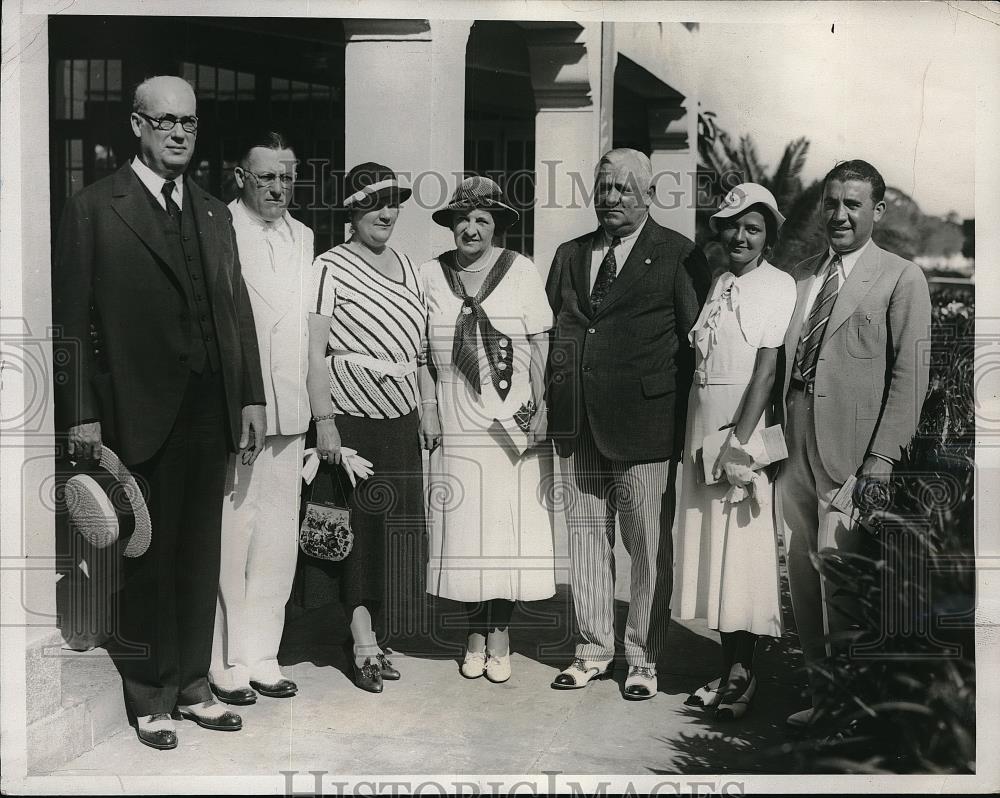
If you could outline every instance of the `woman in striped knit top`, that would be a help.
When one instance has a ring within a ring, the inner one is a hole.
[[[402,203],[410,196],[410,190],[399,186],[393,171],[376,163],[364,163],[351,170],[346,179],[345,205],[351,214],[352,234],[349,240],[319,256],[315,263],[318,281],[314,311],[310,316],[309,395],[316,428],[318,457],[331,463],[341,463],[341,445],[351,447],[373,464],[374,475],[357,483],[349,501],[355,545],[341,567],[340,592],[354,643],[354,680],[358,688],[381,693],[383,681],[401,678],[377,641],[372,618],[403,580],[386,577],[391,543],[411,535],[418,551],[424,536],[416,358],[422,347],[427,314],[415,269],[407,257],[387,245]]]

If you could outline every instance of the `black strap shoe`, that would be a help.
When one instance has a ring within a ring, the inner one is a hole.
[[[353,672],[353,680],[356,686],[363,690],[374,693],[381,693],[383,689],[383,684],[381,672],[379,666],[372,662],[371,657],[366,657],[363,664],[359,667],[356,663],[352,662]]]
[[[379,667],[381,676],[383,680],[399,680],[401,676],[400,672],[394,668],[392,661],[387,657],[385,653],[379,653],[376,657],[376,661]]]
[[[297,690],[297,686],[295,682],[285,678],[282,678],[271,684],[254,680],[250,680],[251,687],[263,696],[275,698],[284,698],[296,696]]]
[[[255,704],[257,697],[256,693],[248,687],[243,687],[232,690],[227,690],[210,683],[210,688],[212,692],[218,699],[224,703],[232,705],[245,706]]]

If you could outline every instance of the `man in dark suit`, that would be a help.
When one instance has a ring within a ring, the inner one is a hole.
[[[214,701],[206,678],[211,654],[220,558],[220,522],[228,450],[240,448],[247,463],[258,454],[266,432],[264,394],[252,310],[242,276],[229,209],[182,175],[193,154],[197,129],[196,100],[189,83],[173,76],[146,79],[136,90],[130,122],[140,147],[137,157],[110,176],[86,188],[69,200],[59,231],[53,266],[54,320],[60,335],[55,342],[57,428],[68,435],[68,454],[76,461],[98,457],[103,443],[113,447],[137,477],[147,495],[153,528],[152,545],[144,556],[126,561],[117,633],[111,646],[141,741],[156,748],[176,748],[175,712],[213,730],[241,729],[241,718]],[[86,345],[92,325],[98,331],[100,353]]]
[[[600,228],[559,247],[545,289],[557,320],[549,360],[549,435],[554,439],[565,480],[573,595],[580,638],[573,663],[556,677],[552,687],[571,690],[610,673],[614,654],[614,532],[617,513],[624,544],[631,558],[631,598],[625,633],[625,649],[629,667],[625,688],[626,699],[649,699],[657,692],[656,665],[668,623],[672,578],[672,526],[676,461],[684,435],[684,414],[694,361],[687,337],[707,293],[709,270],[703,254],[689,239],[654,222],[647,213],[655,192],[649,158],[633,149],[614,149],[601,158],[596,175],[595,202]]]

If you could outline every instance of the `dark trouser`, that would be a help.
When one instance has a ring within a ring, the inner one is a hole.
[[[142,557],[125,561],[125,583],[119,595],[119,621],[116,638],[109,646],[123,680],[127,703],[137,716],[169,712],[177,705],[189,705],[212,699],[206,675],[210,666],[219,575],[221,517],[227,458],[227,420],[221,374],[192,374],[172,431],[154,458],[130,467],[146,496],[152,524],[152,544]]]

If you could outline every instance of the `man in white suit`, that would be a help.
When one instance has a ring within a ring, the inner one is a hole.
[[[223,515],[220,584],[210,680],[214,693],[224,702],[240,705],[254,704],[258,694],[275,698],[295,696],[297,685],[282,675],[276,658],[284,624],[284,610],[292,585],[297,554],[297,535],[302,464],[305,434],[311,417],[306,385],[308,337],[307,313],[316,286],[312,273],[314,232],[287,213],[295,178],[295,154],[279,133],[268,132],[252,142],[234,173],[240,196],[229,205],[255,321],[265,391],[268,426],[265,447],[251,468],[245,458],[231,457]]]
[[[819,574],[810,556],[819,550],[834,549],[848,555],[861,547],[861,534],[850,517],[838,511],[830,502],[850,476],[888,480],[915,432],[927,389],[931,310],[927,281],[918,266],[875,245],[870,236],[886,209],[884,179],[871,164],[857,159],[836,165],[823,180],[822,213],[828,248],[793,268],[798,300],[785,340],[784,415],[789,454],[778,479],[790,590],[796,625],[807,666],[821,662],[831,644],[851,628],[852,599],[833,590]],[[816,714],[811,707],[789,716],[788,725],[799,728],[811,725]]]

